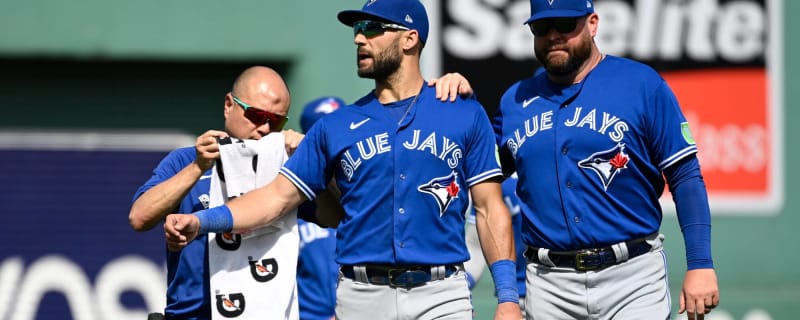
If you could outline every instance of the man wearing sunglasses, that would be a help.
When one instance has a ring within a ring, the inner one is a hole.
[[[679,300],[679,313],[688,312],[690,319],[701,318],[719,304],[719,293],[710,248],[710,213],[706,191],[696,154],[697,148],[675,97],[665,81],[650,67],[634,61],[601,53],[594,41],[600,21],[591,0],[531,0],[531,16],[526,22],[534,36],[534,52],[542,67],[530,77],[513,84],[503,96],[493,121],[504,172],[517,172],[520,181],[517,190],[524,219],[522,234],[527,260],[526,314],[529,319],[668,319],[672,315],[662,234],[658,233],[663,216],[659,200],[667,182],[673,197],[686,248],[687,270]]]
[[[235,80],[232,90],[224,96],[223,112],[225,131],[209,130],[198,137],[194,146],[177,149],[167,155],[155,169],[152,177],[136,192],[129,216],[131,226],[138,231],[149,230],[164,219],[168,212],[192,212],[208,207],[210,196],[211,167],[220,156],[218,140],[225,137],[257,140],[271,133],[281,131],[286,121],[290,103],[289,91],[281,76],[269,67],[256,66],[247,69]],[[212,311],[209,285],[208,242],[205,236],[200,241],[196,241],[180,251],[167,253],[168,282],[165,315],[167,319],[212,319]],[[284,130],[286,151],[293,151],[303,136],[291,130]]]
[[[419,0],[368,0],[361,10],[340,11],[338,20],[353,29],[358,76],[375,80],[375,89],[351,105],[340,109],[317,122],[273,182],[221,206],[190,214],[169,215],[165,224],[168,246],[179,249],[199,234],[242,229],[271,223],[307,199],[314,199],[332,177],[340,190],[344,216],[337,229],[337,261],[341,266],[337,294],[336,317],[340,319],[472,319],[472,306],[463,264],[469,257],[464,238],[465,214],[471,199],[477,212],[477,226],[484,254],[494,277],[498,299],[495,319],[519,319],[520,314],[515,276],[515,257],[510,215],[502,198],[501,175],[489,120],[482,106],[474,99],[459,98],[453,103],[442,102],[425,83],[420,71],[420,54],[428,35],[427,13]]]

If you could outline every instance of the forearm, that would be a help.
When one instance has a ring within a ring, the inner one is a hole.
[[[518,303],[518,290],[516,284],[516,262],[513,233],[510,214],[503,200],[499,183],[491,182],[477,184],[471,190],[475,204],[476,216],[476,224],[482,250],[493,277],[498,303],[503,303],[507,302]]]
[[[713,262],[711,254],[711,230],[710,213],[707,200],[707,194],[701,177],[696,177],[681,184],[673,190],[673,197],[676,204],[676,209],[684,239],[686,252],[687,266],[688,270],[704,268],[713,268]]]
[[[519,294],[516,284],[516,265],[513,232],[510,215],[504,204],[500,203],[498,208],[494,204],[488,207],[492,208],[487,212],[480,212],[476,207],[476,223],[483,253],[490,268],[495,287],[495,293],[498,298],[498,303],[502,303],[509,302],[518,303]]]
[[[488,265],[497,261],[506,259],[514,261],[515,257],[513,231],[509,212],[502,201],[498,203],[493,203],[485,208],[476,208],[476,225],[482,251]]]
[[[683,234],[686,251],[687,266],[688,270],[707,268],[713,268],[713,261],[711,255],[711,221],[707,193],[698,162],[695,157],[690,157],[679,162],[664,171],[676,206],[679,223]]]
[[[466,243],[470,256],[470,260],[466,261],[464,264],[468,279],[470,289],[472,289],[477,282],[480,281],[482,274],[487,266],[485,258],[483,255],[482,249],[480,245],[480,241],[478,237],[477,226],[473,223],[468,222],[466,226]]]
[[[133,204],[129,213],[129,222],[132,228],[137,231],[143,231],[150,230],[161,221],[178,206],[181,201],[198,180],[203,173],[203,171],[196,163],[192,162],[172,177],[157,185],[140,195]]]
[[[226,204],[231,212],[233,220],[232,232],[240,232],[250,230],[272,224],[281,217],[287,213],[292,211],[301,203],[307,199],[287,178],[280,174],[273,181],[264,187],[258,188],[230,201]],[[225,231],[223,230],[208,230],[214,232]]]

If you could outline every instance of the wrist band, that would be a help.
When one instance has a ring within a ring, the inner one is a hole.
[[[498,304],[506,302],[510,302],[519,303],[519,294],[516,282],[516,262],[505,259],[494,262],[490,267],[490,270],[493,276],[496,294],[498,300]]]
[[[226,205],[216,207],[202,210],[195,213],[200,223],[200,228],[198,232],[201,234],[212,232],[218,233],[229,232],[233,229],[233,219],[231,211]]]

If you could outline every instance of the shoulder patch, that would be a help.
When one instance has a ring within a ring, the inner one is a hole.
[[[691,133],[688,122],[685,122],[681,123],[681,132],[684,139],[687,143],[692,144],[696,144],[696,142]]]

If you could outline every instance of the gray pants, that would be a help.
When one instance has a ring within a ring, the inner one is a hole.
[[[662,248],[663,234],[649,241],[653,247],[651,251],[634,258],[597,271],[579,272],[571,268],[552,267],[530,262],[527,266],[526,297],[525,312],[528,320],[589,319],[669,319],[671,312],[671,302],[667,277],[667,267],[666,258]]]
[[[447,319],[472,320],[472,306],[466,276],[463,270],[458,270],[449,277],[439,280],[431,281],[423,285],[409,289],[403,288],[396,288],[385,285],[376,285],[355,281],[340,275],[338,284],[336,302],[336,319],[345,320],[366,320],[385,319],[404,320]]]

